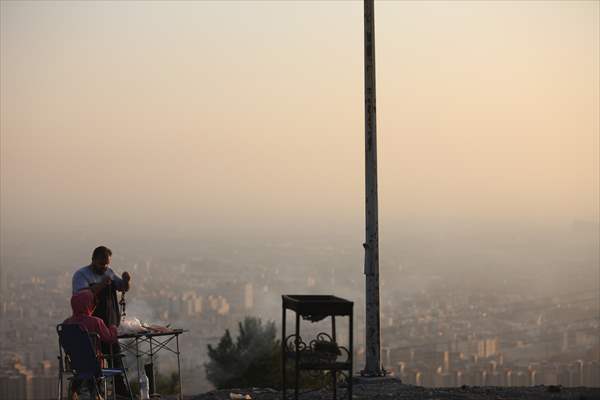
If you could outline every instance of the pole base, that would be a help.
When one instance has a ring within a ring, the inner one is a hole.
[[[372,378],[373,377],[387,377],[389,374],[389,372],[382,368],[380,370],[374,371],[370,371],[364,370],[360,371],[360,377]]]
[[[359,376],[353,376],[353,383],[358,384],[378,384],[394,382],[394,383],[401,384],[402,382],[400,378],[392,376],[380,375],[379,376],[375,375],[363,375]],[[363,372],[361,370],[361,375]]]

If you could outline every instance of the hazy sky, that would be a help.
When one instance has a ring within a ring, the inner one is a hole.
[[[1,224],[6,236],[15,226],[61,230],[74,228],[122,230],[182,226],[197,227],[267,225],[297,227],[324,221],[328,224],[362,223],[364,210],[363,29],[362,2],[272,1],[192,2],[49,2],[1,1]],[[596,1],[502,1],[430,2],[376,1],[376,35],[380,201],[382,223],[405,218],[531,219],[546,220],[597,219],[599,214],[600,46],[600,3]]]

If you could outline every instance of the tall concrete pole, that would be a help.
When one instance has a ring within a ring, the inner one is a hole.
[[[366,220],[366,239],[364,245],[365,250],[364,271],[366,278],[366,360],[365,369],[360,373],[364,376],[382,376],[385,372],[381,370],[380,353],[380,312],[379,289],[379,259],[378,236],[378,201],[377,178],[376,107],[375,48],[374,13],[374,0],[364,0],[364,27],[365,99],[365,178],[366,200],[365,214]]]

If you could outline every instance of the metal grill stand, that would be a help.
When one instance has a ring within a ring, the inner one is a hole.
[[[282,295],[282,399],[286,400],[286,367],[288,359],[293,360],[295,378],[294,399],[298,400],[299,390],[299,379],[301,370],[311,370],[330,371],[332,378],[333,399],[337,399],[337,374],[346,375],[348,387],[348,399],[352,400],[353,337],[353,302],[332,295]],[[316,338],[308,343],[304,342],[300,335],[300,317],[311,322],[316,322],[328,317],[331,317],[331,334],[322,332],[318,334]],[[336,326],[336,316],[349,316],[349,343],[348,348],[337,345]],[[295,312],[295,333],[286,337],[286,313],[288,309]]]

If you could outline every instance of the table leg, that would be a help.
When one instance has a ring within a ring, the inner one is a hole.
[[[179,343],[178,336],[180,335],[176,335],[177,358],[178,363],[178,367],[179,387],[179,400],[183,400],[182,389],[182,378],[181,373],[180,356]]]
[[[141,388],[139,384],[141,380],[140,366],[140,362],[139,343],[139,339],[136,335],[135,340],[136,352],[135,357],[136,355],[136,364],[138,376],[137,375],[138,383],[138,390],[141,397]]]
[[[154,394],[156,391],[155,371],[154,366],[154,362],[153,355],[154,357],[153,348],[153,339],[150,335],[149,339],[150,351],[150,365],[151,373],[149,378],[151,378],[150,384],[148,389],[150,394]]]
[[[130,399],[133,399],[133,395],[131,387],[128,376],[127,375],[126,369],[124,365],[122,365],[123,370],[122,368],[124,378],[124,382],[125,382]]]

